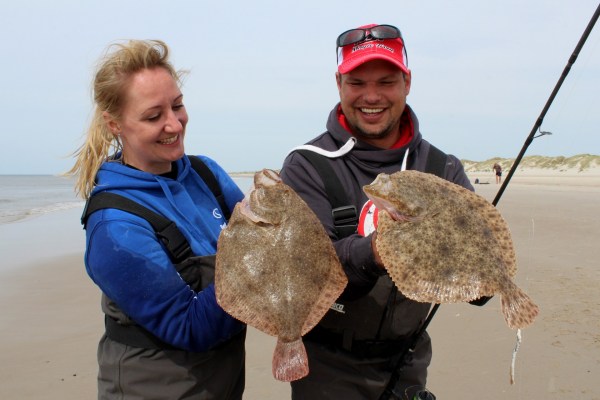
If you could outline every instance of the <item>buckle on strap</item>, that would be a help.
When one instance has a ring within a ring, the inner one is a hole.
[[[354,205],[349,205],[336,208],[332,209],[332,215],[335,229],[337,233],[338,237],[346,237],[356,233],[358,225],[358,216],[356,208]]]
[[[332,210],[332,215],[334,222],[334,226],[354,225],[358,225],[358,215],[356,207],[353,205],[349,205],[347,206],[337,207]]]

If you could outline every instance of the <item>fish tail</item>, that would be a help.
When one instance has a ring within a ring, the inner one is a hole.
[[[273,376],[278,380],[288,382],[300,379],[306,376],[309,372],[307,355],[305,347],[301,339],[291,342],[284,342],[278,339],[273,356],[272,368]]]
[[[511,282],[511,286],[507,292],[502,294],[501,301],[502,309],[506,322],[511,329],[521,329],[531,324],[539,313],[539,308],[526,293]]]

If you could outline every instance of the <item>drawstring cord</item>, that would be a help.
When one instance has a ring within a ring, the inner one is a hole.
[[[304,145],[298,146],[292,149],[288,153],[288,155],[293,152],[297,150],[306,150],[314,152],[328,158],[336,158],[344,155],[351,151],[355,144],[357,140],[352,136],[341,148],[335,151],[328,151],[313,145]]]
[[[356,143],[356,138],[351,137],[342,147],[335,151],[328,151],[313,145],[303,145],[292,148],[288,153],[288,155],[297,150],[306,150],[314,152],[328,158],[337,158],[347,154],[351,151]],[[404,155],[401,166],[401,171],[405,171],[407,166],[407,162],[409,153],[409,148],[407,148]]]

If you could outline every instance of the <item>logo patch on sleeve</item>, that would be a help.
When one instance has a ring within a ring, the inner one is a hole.
[[[359,217],[359,221],[357,231],[361,236],[367,236],[375,231],[377,227],[378,219],[378,210],[371,200],[368,200],[363,206]]]

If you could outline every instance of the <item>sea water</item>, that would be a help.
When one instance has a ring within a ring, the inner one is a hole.
[[[84,201],[76,196],[74,189],[74,180],[66,177],[47,175],[0,175],[0,224],[9,224],[27,219],[52,213],[58,211],[76,208],[83,209]],[[252,178],[245,176],[233,176],[234,180],[245,194],[252,184]]]
[[[57,176],[45,175],[0,175],[0,224],[6,224],[49,213],[83,206],[84,202],[76,197],[74,190],[74,183],[72,179]]]

